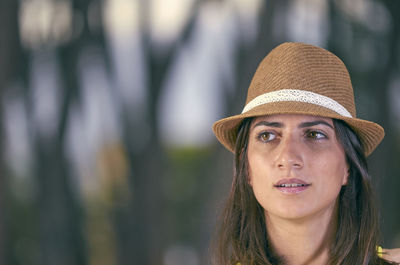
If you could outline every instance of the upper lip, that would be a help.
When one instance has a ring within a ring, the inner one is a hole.
[[[280,180],[273,186],[277,187],[280,186],[284,184],[296,184],[311,185],[311,184],[306,182],[303,180],[295,178],[285,178]]]

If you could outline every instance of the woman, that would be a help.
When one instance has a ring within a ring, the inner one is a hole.
[[[370,177],[367,171],[366,158],[376,147],[384,137],[384,130],[379,124],[357,118],[351,81],[346,67],[339,58],[322,48],[300,43],[284,43],[273,50],[260,64],[249,87],[246,104],[241,114],[217,121],[212,128],[218,140],[229,150],[235,154],[235,172],[232,187],[222,219],[215,249],[215,265],[239,264],[243,265],[288,264],[388,264],[382,257],[382,251],[377,251],[379,240],[378,213]]]

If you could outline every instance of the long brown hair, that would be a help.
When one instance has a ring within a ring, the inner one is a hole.
[[[378,211],[375,204],[376,200],[367,169],[367,165],[362,144],[357,136],[349,126],[341,120],[333,120],[337,137],[344,149],[349,167],[350,173],[347,185],[342,187],[338,201],[338,225],[336,233],[335,243],[331,246],[329,264],[357,265],[382,264],[376,253],[379,237]],[[238,134],[235,149],[235,165],[234,176],[230,192],[225,208],[221,217],[218,231],[213,249],[213,265],[234,265],[239,262],[243,265],[255,265],[284,264],[283,260],[273,251],[269,244],[265,220],[264,209],[257,201],[248,182],[248,171],[247,146],[252,118],[246,118],[238,129]]]

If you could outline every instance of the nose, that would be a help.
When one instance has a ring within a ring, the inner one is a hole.
[[[302,149],[300,141],[296,140],[293,136],[288,136],[283,138],[279,144],[276,150],[275,159],[275,166],[280,169],[284,169],[288,170],[295,169],[299,169],[303,168],[304,164],[302,153]]]

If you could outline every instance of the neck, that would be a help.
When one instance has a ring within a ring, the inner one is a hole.
[[[266,213],[266,223],[269,240],[274,250],[279,256],[283,258],[285,265],[292,265],[296,264],[309,265],[324,265],[328,264],[330,255],[329,251],[334,241],[337,224],[336,219],[331,217],[336,216],[336,211],[332,211],[331,213],[325,213],[320,216],[299,220],[289,220],[280,218],[275,216],[271,216]]]

